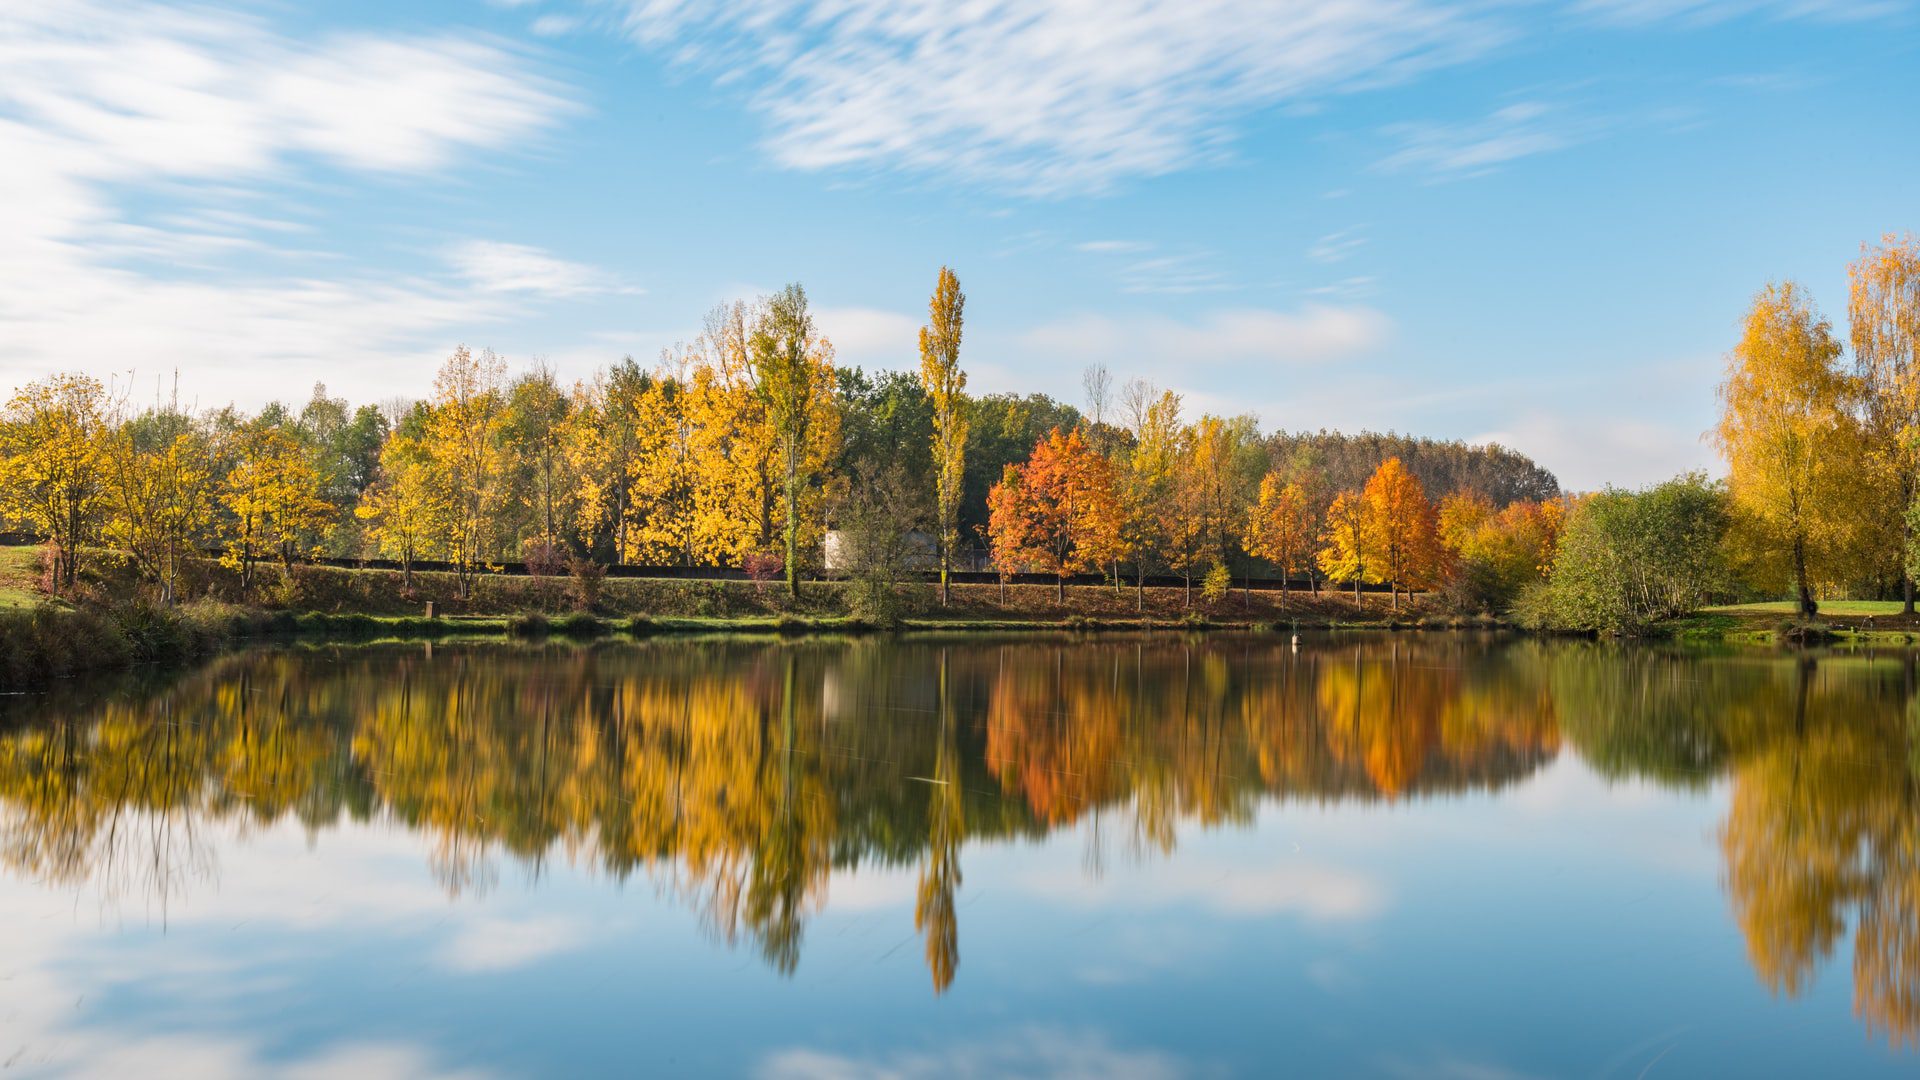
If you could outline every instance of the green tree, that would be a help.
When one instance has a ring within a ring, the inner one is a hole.
[[[802,471],[808,459],[809,433],[824,398],[830,398],[832,388],[831,345],[816,334],[804,289],[797,282],[776,293],[769,303],[766,317],[752,335],[752,352],[771,427],[776,438],[784,474],[785,528],[785,573],[790,596],[798,596],[800,517],[803,487],[814,479]]]
[[[1578,501],[1568,518],[1546,584],[1523,598],[1522,621],[1555,628],[1621,635],[1643,634],[1659,621],[1688,613],[1728,591],[1729,577],[1723,547],[1730,519],[1726,491],[1700,473],[1691,473],[1641,491],[1610,489]]]

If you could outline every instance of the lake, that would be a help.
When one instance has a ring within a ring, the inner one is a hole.
[[[173,676],[149,674],[10,701],[0,731],[0,1056],[6,1075],[591,1075],[1183,1077],[1244,1075],[1510,1077],[1913,1075],[1920,1058],[1920,682],[1914,654],[1720,652],[1427,633],[1260,637],[392,645],[258,648]]]

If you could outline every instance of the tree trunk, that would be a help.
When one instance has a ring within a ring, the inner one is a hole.
[[[1060,605],[1064,607],[1065,599],[1065,588],[1066,576],[1064,572],[1057,577],[1057,600]]]
[[[786,564],[785,568],[790,597],[798,599],[797,556],[797,451],[789,450],[787,457],[787,479]]]
[[[1144,590],[1145,568],[1144,562],[1137,567],[1136,584],[1136,611],[1144,612]]]
[[[1798,597],[1799,614],[1804,618],[1813,618],[1817,612],[1817,605],[1811,596],[1806,569],[1806,547],[1804,534],[1796,534],[1794,544],[1794,558]]]
[[[1902,517],[1903,529],[1902,560],[1903,565],[1901,576],[1902,582],[1903,616],[1912,617],[1915,613],[1915,591],[1913,577],[1906,572],[1904,564],[1907,552],[1911,550],[1912,538],[1912,524],[1904,513]]]

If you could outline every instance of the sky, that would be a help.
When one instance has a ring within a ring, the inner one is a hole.
[[[0,0],[0,385],[78,369],[109,380],[136,404],[173,391],[197,407],[304,400],[316,382],[359,403],[422,395],[456,344],[494,348],[518,368],[544,358],[565,380],[693,338],[712,305],[803,282],[843,366],[909,369],[938,267],[953,266],[969,298],[963,359],[974,392],[1047,392],[1079,405],[1088,364],[1183,393],[1188,414],[1253,412],[1267,429],[1388,430],[1509,445],[1551,467],[1569,489],[1640,485],[1718,463],[1704,433],[1744,305],[1769,280],[1800,280],[1844,335],[1847,262],[1884,233],[1920,229],[1920,8],[1913,0],[1593,0],[1451,4],[1424,0],[1025,0],[570,0],[190,4]]]

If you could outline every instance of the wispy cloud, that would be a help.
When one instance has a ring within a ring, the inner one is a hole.
[[[1307,250],[1307,257],[1313,261],[1330,264],[1343,261],[1368,242],[1359,227],[1337,230],[1322,237]]]
[[[1704,25],[1745,17],[1757,17],[1776,20],[1811,20],[1837,22],[1852,22],[1882,18],[1902,13],[1911,7],[1905,0],[1580,0],[1574,6],[1575,10],[1599,21],[1619,25],[1636,26],[1664,22]]]
[[[937,0],[747,0],[719,5],[682,0],[632,0],[623,25],[634,40],[741,89],[769,126],[765,147],[784,166],[811,170],[857,167],[901,169],[988,183],[1030,195],[1097,192],[1124,178],[1156,175],[1222,156],[1232,139],[1232,122],[1249,110],[1388,84],[1483,53],[1506,35],[1484,8],[1415,0],[1354,0],[1334,6],[1303,0],[1194,0],[1181,4],[1098,4],[1075,0],[957,4]]]
[[[1032,352],[1077,360],[1102,361],[1124,358],[1137,365],[1165,365],[1164,370],[1209,363],[1261,361],[1293,364],[1321,362],[1365,354],[1385,342],[1390,326],[1387,317],[1367,307],[1315,304],[1288,311],[1249,308],[1216,310],[1191,321],[1159,316],[1109,316],[1086,314],[1067,317],[1032,328],[1019,336],[1019,343]]]
[[[1382,128],[1380,133],[1399,147],[1375,164],[1379,170],[1389,172],[1420,172],[1434,179],[1452,179],[1485,174],[1518,159],[1563,149],[1598,136],[1599,126],[1596,122],[1567,115],[1564,111],[1542,103],[1524,102],[1499,108],[1484,118],[1460,123],[1400,123]]]
[[[460,276],[482,291],[496,293],[519,293],[556,298],[569,298],[608,293],[634,294],[642,290],[620,282],[605,271],[580,263],[560,259],[539,248],[504,242],[474,240],[457,245],[448,252],[448,260]]]
[[[224,392],[246,393],[288,364],[374,370],[439,334],[498,316],[499,297],[468,280],[357,272],[349,265],[280,278],[222,268],[224,253],[261,246],[260,237],[313,229],[275,188],[324,170],[408,178],[442,171],[475,151],[517,146],[572,110],[566,91],[533,71],[526,59],[496,44],[458,36],[379,37],[350,33],[301,42],[278,34],[257,18],[214,9],[47,0],[0,15],[0,236],[0,381],[19,382],[60,366],[102,371],[189,365]],[[157,192],[184,206],[149,223],[134,220],[131,199]]]

